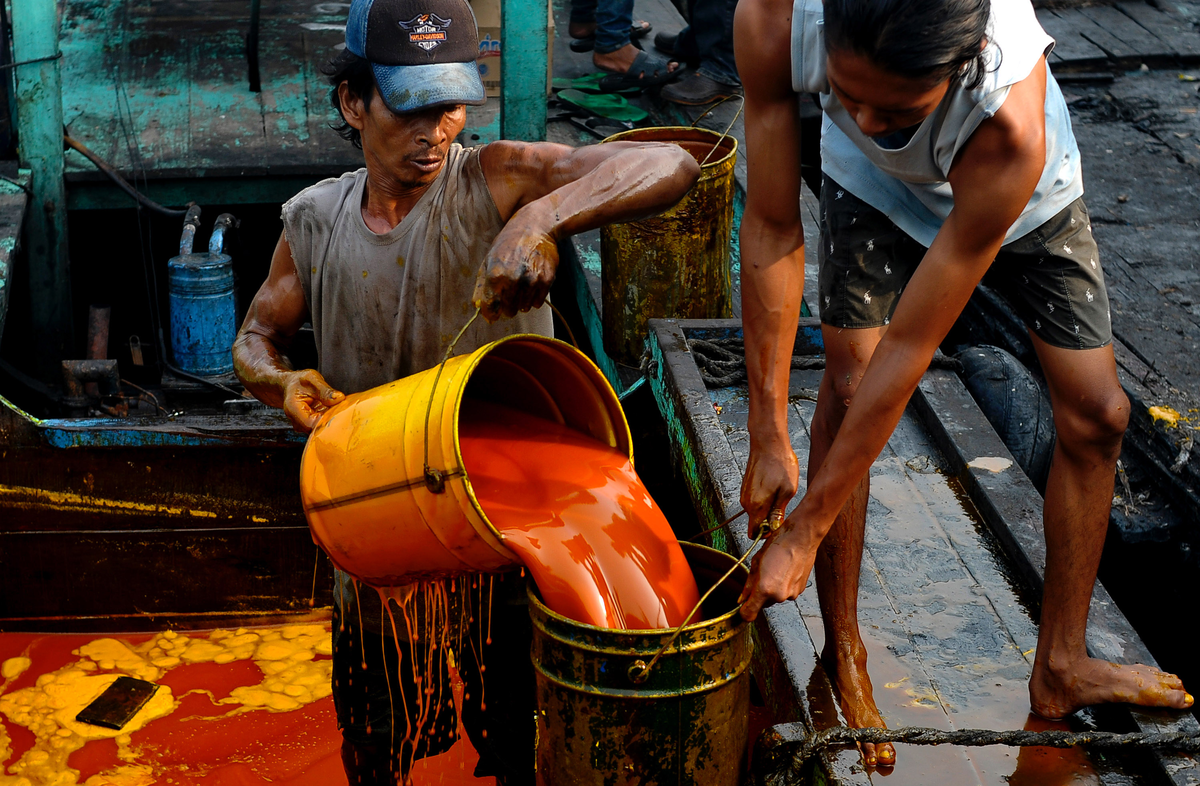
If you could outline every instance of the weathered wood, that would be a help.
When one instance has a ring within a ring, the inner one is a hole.
[[[1065,67],[1068,63],[1073,67],[1085,66],[1096,67],[1104,65],[1108,60],[1107,54],[1091,42],[1083,38],[1070,23],[1052,9],[1040,8],[1036,10],[1037,19],[1043,28],[1056,42],[1054,52]]]
[[[1200,34],[1195,27],[1146,3],[1138,2],[1118,2],[1115,7],[1163,42],[1166,47],[1165,51],[1190,61],[1200,55]]]
[[[27,170],[17,171],[14,167],[11,173],[4,175],[12,180],[0,180],[0,341],[2,341],[7,313],[12,294],[12,278],[14,258],[20,247],[24,217],[29,198],[27,191],[31,173]]]
[[[1121,42],[1130,52],[1132,56],[1152,57],[1159,56],[1170,56],[1175,54],[1165,42],[1144,28],[1123,12],[1111,6],[1098,5],[1079,8],[1079,12],[1093,22],[1108,34]],[[1088,32],[1083,33],[1088,38]]]

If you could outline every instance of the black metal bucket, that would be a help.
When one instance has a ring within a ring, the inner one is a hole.
[[[687,784],[707,786],[737,786],[745,772],[749,713],[749,665],[752,652],[749,626],[738,616],[738,598],[748,572],[740,567],[712,594],[702,610],[704,621],[687,626],[642,682],[634,683],[635,665],[649,663],[674,630],[606,630],[570,620],[549,610],[530,585],[530,611],[533,621],[532,658],[536,673],[538,705],[537,782],[540,786]],[[707,547],[683,543],[683,549],[702,593],[715,584],[735,562],[731,556]]]

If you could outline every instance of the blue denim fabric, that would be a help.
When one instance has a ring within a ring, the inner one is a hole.
[[[692,0],[690,7],[691,24],[681,32],[675,50],[685,59],[689,53],[700,60],[699,73],[726,84],[740,84],[734,56],[733,41],[733,21],[737,0]]]
[[[630,43],[630,32],[633,14],[633,0],[572,0],[570,20],[574,23],[586,23],[595,21],[597,25],[595,36],[594,51],[602,54],[617,51]]]

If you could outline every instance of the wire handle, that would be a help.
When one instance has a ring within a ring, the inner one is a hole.
[[[725,582],[739,567],[743,567],[747,559],[751,557],[759,543],[779,529],[782,520],[773,517],[760,524],[757,535],[751,545],[727,572],[704,593],[667,642],[662,645],[650,661],[646,663],[640,659],[631,664],[627,672],[629,679],[635,684],[641,684],[648,678],[651,670],[670,647],[678,638],[691,619],[701,608],[703,604],[715,590]],[[718,527],[723,526],[740,516],[744,511],[740,511]]]
[[[695,128],[698,122],[715,109],[731,98],[738,98],[741,102],[737,111],[713,147],[700,163],[701,168],[705,165],[720,145],[728,135],[733,126],[744,109],[745,101],[744,96],[740,95],[727,96],[711,106],[694,121],[690,127]]]
[[[451,356],[455,347],[464,334],[481,314],[481,307],[477,306],[475,312],[461,329],[448,346],[444,356],[435,374],[433,385],[430,391],[424,423],[423,458],[423,475],[426,486],[431,493],[438,494],[444,493],[446,476],[442,471],[431,467],[429,463],[429,422],[435,393],[443,368]]]

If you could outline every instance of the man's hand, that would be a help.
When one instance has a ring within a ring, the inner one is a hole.
[[[795,599],[805,590],[821,538],[814,538],[810,527],[800,520],[798,509],[775,534],[768,537],[763,548],[752,561],[751,572],[739,599],[741,616],[748,621],[754,621],[763,607]]]
[[[480,308],[484,317],[490,322],[541,306],[548,295],[556,275],[559,259],[556,241],[536,217],[537,211],[526,208],[513,217],[496,238],[480,270],[472,300],[473,304]]]
[[[759,527],[766,522],[777,528],[782,519],[786,507],[798,490],[798,464],[796,456],[790,445],[782,440],[776,440],[763,448],[752,443],[749,458],[741,489],[741,503],[748,516],[748,534],[752,539],[757,535]]]
[[[283,409],[296,431],[306,434],[310,433],[325,412],[345,398],[345,394],[332,388],[318,371],[310,369],[288,373],[284,391]]]

